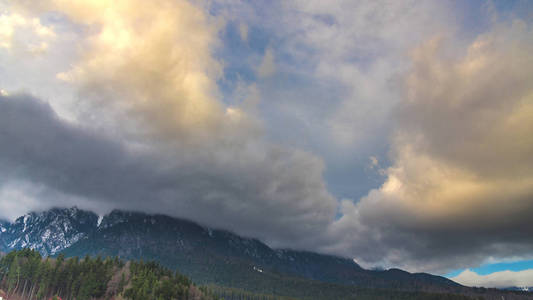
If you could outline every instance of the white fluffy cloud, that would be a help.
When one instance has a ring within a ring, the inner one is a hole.
[[[506,288],[511,287],[528,288],[533,286],[533,270],[513,271],[505,270],[507,271],[500,271],[485,275],[480,275],[468,269],[451,279],[466,286],[479,286],[483,287]]]
[[[312,74],[321,80],[331,80],[345,87],[338,103],[331,99],[324,99],[334,108],[326,117],[327,134],[331,137],[328,142],[349,152],[360,151],[369,145],[376,147],[376,136],[386,135],[390,125],[389,118],[390,111],[400,99],[394,82],[397,76],[409,66],[409,61],[405,59],[405,52],[432,34],[446,30],[449,9],[444,2],[396,1],[337,1],[335,5],[322,1],[298,1],[286,2],[288,23],[292,25],[292,36],[288,47],[295,56],[310,63],[312,67]]]
[[[52,27],[46,26],[41,23],[39,18],[29,18],[17,13],[12,13],[4,11],[0,13],[0,48],[10,52],[14,52],[20,55],[38,55],[44,53],[48,48],[48,42],[55,37],[55,33]]]

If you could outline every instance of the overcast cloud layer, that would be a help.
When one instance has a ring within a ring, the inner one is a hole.
[[[403,267],[409,270],[440,272],[510,257],[529,257],[533,251],[531,215],[533,211],[533,34],[532,23],[514,16],[501,17],[489,7],[485,7],[489,20],[481,32],[459,33],[452,9],[442,2],[341,2],[325,6],[323,1],[272,2],[268,8],[247,2],[219,1],[193,4],[181,0],[147,1],[44,0],[3,2],[0,23],[0,58],[5,66],[0,72],[0,215],[11,219],[31,209],[76,205],[102,213],[117,208],[169,214],[262,239],[273,246],[313,250],[352,257],[365,266]],[[226,52],[227,43],[246,54],[232,56]],[[231,28],[235,28],[236,36],[229,39]]]

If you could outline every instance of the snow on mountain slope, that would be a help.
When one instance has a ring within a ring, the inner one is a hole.
[[[63,250],[95,230],[98,217],[96,214],[73,207],[74,208],[62,209],[56,208],[43,212],[32,212],[18,218],[12,223],[4,222],[0,224],[0,244],[1,250],[6,251],[16,249],[29,248],[37,250],[43,255],[53,255]]]

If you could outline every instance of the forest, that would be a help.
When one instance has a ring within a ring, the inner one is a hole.
[[[131,299],[135,300],[148,299],[187,299],[210,300],[214,298],[201,295],[201,291],[195,288],[187,277],[167,269],[154,262],[123,262],[116,257],[103,259],[99,257],[92,258],[88,256],[82,259],[76,257],[66,259],[62,254],[55,258],[43,258],[37,251],[26,249],[16,251],[12,251],[0,259],[0,286],[7,299],[77,299],[81,300],[92,299]]]
[[[301,287],[301,292],[297,293],[281,290],[275,294],[261,294],[233,288],[213,285],[196,286],[190,279],[176,271],[168,269],[153,261],[123,261],[117,257],[94,257],[86,256],[81,259],[77,257],[67,258],[61,254],[54,258],[44,257],[37,251],[28,249],[14,250],[0,258],[0,296],[9,300],[75,299],[80,300],[96,299],[169,300],[285,300],[308,299],[433,299],[437,300],[456,299],[473,299],[466,296],[417,292],[365,289],[352,287],[316,284],[305,282]],[[288,286],[295,283],[287,282]]]

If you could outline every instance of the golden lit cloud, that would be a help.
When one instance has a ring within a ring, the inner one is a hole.
[[[200,136],[221,127],[225,116],[223,106],[216,100],[217,92],[216,80],[221,74],[221,64],[213,58],[211,54],[217,42],[217,24],[209,20],[202,9],[186,1],[166,1],[149,2],[138,0],[119,1],[105,0],[79,0],[75,1],[52,0],[40,1],[37,6],[31,1],[17,4],[27,11],[35,7],[45,11],[57,11],[63,13],[75,23],[89,27],[86,39],[80,42],[80,60],[74,63],[72,69],[56,74],[58,79],[72,83],[96,93],[107,93],[106,98],[121,109],[136,113],[153,130],[159,133],[172,134],[191,137]]]
[[[389,175],[400,180],[404,189],[403,203],[410,203],[414,212],[429,218],[452,215],[467,219],[476,216],[488,216],[486,206],[491,217],[511,217],[525,207],[533,207],[531,200],[527,200],[533,193],[533,173],[531,167],[533,163],[533,137],[530,133],[533,126],[533,65],[531,31],[525,24],[517,22],[509,28],[496,28],[495,32],[481,36],[469,47],[466,56],[457,62],[447,58],[439,57],[440,41],[432,40],[413,53],[414,69],[407,81],[407,100],[400,117],[403,127],[397,131],[395,143],[396,151],[395,164],[390,170]],[[449,218],[448,222],[453,223],[455,218]]]
[[[21,55],[25,52],[32,54],[39,54],[43,53],[47,50],[48,46],[47,40],[56,37],[52,27],[49,27],[42,24],[38,18],[29,18],[17,13],[6,11],[0,14],[0,47],[14,52],[20,52]]]
[[[353,251],[366,254],[356,258],[361,262],[382,263],[386,265],[408,265],[427,270],[440,270],[444,267],[431,257],[453,245],[465,247],[459,257],[451,250],[446,258],[442,252],[439,257],[448,264],[464,265],[468,259],[484,257],[480,253],[493,256],[522,255],[531,234],[530,217],[533,212],[533,63],[533,48],[532,29],[522,22],[517,21],[510,25],[497,25],[493,31],[478,37],[468,48],[464,55],[457,58],[444,51],[446,40],[439,38],[429,40],[412,52],[413,66],[406,79],[405,97],[395,114],[398,122],[392,143],[392,165],[386,171],[387,178],[380,188],[372,191],[356,205],[345,205],[344,215],[332,228],[341,232],[352,230],[356,240],[373,242],[388,250],[376,255],[367,251]]]

